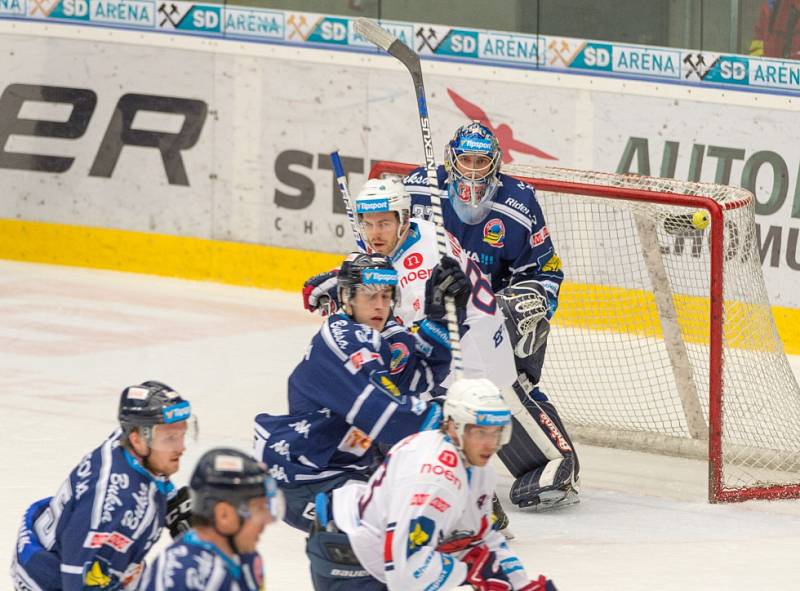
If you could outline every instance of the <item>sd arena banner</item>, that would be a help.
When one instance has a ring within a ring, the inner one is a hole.
[[[0,147],[0,175],[4,188],[0,217],[102,227],[342,253],[353,248],[344,209],[335,188],[328,153],[338,147],[350,176],[351,190],[357,191],[374,160],[421,161],[422,150],[412,86],[406,73],[389,58],[262,44],[249,51],[237,43],[160,36],[160,46],[143,46],[138,34],[116,31],[116,43],[14,34],[0,37]],[[800,214],[800,150],[795,135],[796,107],[788,98],[744,95],[748,100],[710,90],[691,93],[684,88],[656,86],[642,82],[603,80],[445,63],[426,63],[426,79],[437,158],[455,128],[471,119],[484,119],[495,131],[506,149],[504,163],[564,166],[604,171],[634,172],[737,184],[756,190],[759,247],[770,295],[774,305],[800,308],[798,291]]]

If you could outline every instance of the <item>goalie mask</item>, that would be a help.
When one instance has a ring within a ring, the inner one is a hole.
[[[365,242],[373,251],[392,256],[404,239],[409,227],[411,199],[400,178],[395,177],[368,180],[356,197],[354,206],[360,232]],[[388,216],[379,214],[393,214]]]
[[[445,167],[448,174],[448,188],[449,198],[456,213],[465,224],[476,224],[483,220],[490,212],[493,198],[500,184],[498,175],[502,156],[502,152],[497,139],[490,129],[476,121],[459,128],[445,148]]]

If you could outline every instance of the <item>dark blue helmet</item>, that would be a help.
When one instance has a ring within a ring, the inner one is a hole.
[[[459,128],[445,148],[445,167],[448,173],[448,190],[450,202],[460,219],[466,223],[473,224],[483,220],[491,209],[492,199],[499,186],[499,173],[502,157],[502,151],[495,135],[489,128],[476,121]]]
[[[343,306],[352,298],[357,287],[378,287],[389,286],[393,288],[393,295],[395,306],[399,299],[398,281],[398,275],[389,257],[378,253],[363,253],[357,252],[349,255],[343,262],[337,276],[337,288],[339,300]]]
[[[191,408],[189,402],[185,400],[176,392],[166,384],[156,381],[147,381],[138,385],[130,386],[124,389],[121,394],[118,413],[119,422],[125,436],[136,428],[151,427],[161,424],[169,424],[188,420],[191,416]]]
[[[278,490],[276,481],[268,474],[266,466],[249,455],[233,448],[215,448],[205,453],[199,460],[190,480],[191,509],[192,513],[213,522],[214,507],[219,502],[226,502],[234,506],[241,515],[246,519],[247,503],[251,498],[265,497],[270,513],[277,519],[281,518],[283,513],[283,494]]]

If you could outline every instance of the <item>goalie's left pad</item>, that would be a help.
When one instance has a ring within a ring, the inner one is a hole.
[[[537,280],[526,280],[511,285],[495,294],[497,301],[503,313],[516,358],[524,359],[533,355],[546,341],[549,331],[537,330],[539,323],[546,322],[549,329],[549,317],[551,313],[549,302],[545,289]]]

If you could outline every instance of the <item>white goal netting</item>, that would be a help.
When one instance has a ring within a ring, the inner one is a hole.
[[[758,251],[752,194],[740,188],[632,175],[618,175],[564,169],[506,166],[504,173],[532,180],[566,277],[548,346],[541,388],[551,397],[576,439],[600,444],[710,458],[712,479],[718,470],[719,481],[711,486],[714,500],[726,500],[721,492],[800,483],[800,392],[782,348],[766,294]],[[723,224],[720,262],[721,300],[714,305],[711,236],[715,225],[701,199],[708,198],[721,206]],[[721,314],[720,354],[714,358],[711,344],[714,314]],[[721,394],[721,413],[710,412],[710,402],[717,388]],[[709,437],[720,431],[720,452],[709,453]],[[789,494],[785,488],[762,496]]]

